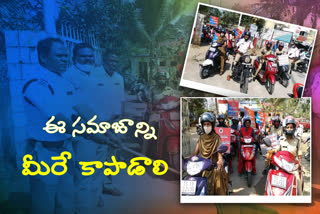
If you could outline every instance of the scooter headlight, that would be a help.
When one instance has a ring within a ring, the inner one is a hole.
[[[203,161],[191,162],[192,161],[188,162],[186,169],[187,173],[192,176],[200,173],[204,165],[204,162]]]
[[[277,164],[277,165],[283,169],[288,172],[292,172],[298,169],[299,165],[297,164],[292,163],[294,162],[289,162],[284,159],[281,160],[275,156],[274,155],[274,160]]]

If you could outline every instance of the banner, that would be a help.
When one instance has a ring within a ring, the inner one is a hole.
[[[238,116],[240,111],[239,106],[239,101],[233,100],[229,100],[227,101],[228,105],[228,116]]]
[[[244,106],[246,115],[250,117],[251,121],[251,126],[255,128],[256,126],[255,122],[255,118],[254,111],[246,107],[245,108]]]
[[[212,25],[213,25],[217,27],[218,26],[218,22],[219,18],[218,17],[210,16],[210,19],[209,24]]]
[[[222,144],[224,144],[228,146],[228,149],[226,153],[230,154],[230,140],[231,128],[227,128],[215,127],[215,132],[220,136]]]
[[[274,134],[266,136],[266,138],[270,139],[272,147],[274,148],[279,145],[279,142],[277,138],[277,134]]]
[[[260,112],[258,112],[257,116],[256,121],[260,126],[264,126],[265,124],[266,117],[266,113]]]

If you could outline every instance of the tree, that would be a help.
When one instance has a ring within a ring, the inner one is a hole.
[[[190,112],[194,112],[196,116],[197,119],[201,114],[205,112],[205,108],[207,104],[207,100],[204,98],[190,98],[189,102],[189,106]]]
[[[263,28],[265,24],[265,20],[264,19],[260,19],[252,16],[242,15],[241,22],[241,24],[240,25],[245,27],[246,29],[250,29],[251,24],[256,24],[258,28],[257,30],[259,31]]]

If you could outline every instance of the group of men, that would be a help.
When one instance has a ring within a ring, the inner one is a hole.
[[[242,56],[248,53],[249,50],[253,50],[252,51],[253,56],[255,56],[256,52],[255,47],[251,39],[251,34],[249,31],[245,31],[243,37],[237,41],[232,34],[227,34],[225,29],[221,29],[219,35],[218,39],[215,41],[222,45],[219,47],[220,53],[220,75],[222,75],[224,71],[224,66],[227,59],[226,54],[226,50],[231,49],[232,47],[236,48],[236,52],[234,60],[233,65],[237,64]],[[273,43],[270,41],[266,41],[266,44],[264,48],[262,48],[260,55],[260,62],[259,67],[256,71],[254,77],[258,77],[257,76],[265,62],[265,57],[271,54],[275,54],[276,56],[285,55],[287,54],[290,62],[289,67],[289,74],[291,74],[293,70],[297,70],[298,64],[304,60],[307,54],[307,50],[301,53],[298,47],[298,42],[292,42],[289,49],[287,53],[285,52],[284,47],[284,43],[280,42],[274,53],[273,48]],[[255,58],[251,56],[253,62]]]
[[[80,115],[84,124],[94,116],[98,116],[97,122],[101,121],[114,122],[120,118],[122,101],[124,101],[124,82],[122,76],[117,72],[117,56],[110,53],[102,66],[96,66],[94,49],[91,45],[84,43],[76,44],[73,49],[72,59],[73,65],[68,68],[69,55],[64,42],[58,38],[47,38],[38,42],[37,47],[39,67],[31,71],[26,71],[27,78],[23,85],[24,107],[27,123],[27,140],[28,144],[25,153],[33,154],[35,160],[44,162],[51,165],[55,162],[51,160],[51,156],[59,156],[62,151],[69,151],[72,155],[72,159],[68,161],[68,172],[60,177],[51,174],[44,176],[39,175],[30,177],[30,185],[32,197],[32,213],[94,213],[94,209],[103,206],[102,194],[121,195],[121,191],[113,185],[110,176],[106,176],[101,172],[97,172],[90,176],[83,176],[78,161],[106,161],[109,149],[108,142],[118,143],[117,139],[111,131],[106,135],[95,135],[85,134],[72,138],[71,133],[75,127],[70,127]],[[46,133],[43,129],[50,116],[55,116],[55,121],[66,121],[66,134],[57,133],[53,134]]]

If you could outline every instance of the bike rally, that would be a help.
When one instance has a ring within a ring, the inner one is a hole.
[[[316,33],[311,29],[286,23],[282,23],[267,19],[242,14],[241,16],[237,13],[215,8],[207,8],[200,5],[196,18],[191,41],[189,45],[188,56],[186,62],[183,79],[215,87],[208,92],[230,96],[226,91],[227,90],[239,92],[233,95],[245,94],[266,97],[277,96],[288,97],[294,88],[294,84],[298,83],[304,86],[312,53],[314,41]],[[226,90],[221,92],[216,88],[222,88]],[[195,87],[190,84],[191,89]],[[200,89],[199,85],[196,89]]]
[[[310,185],[310,121],[307,117],[310,105],[308,98],[297,101],[292,101],[286,98],[262,99],[251,100],[243,98],[183,98],[182,103],[182,111],[187,105],[190,113],[189,118],[183,116],[182,139],[182,175],[181,192],[182,196],[201,195],[258,195],[281,196],[308,195],[308,189]],[[276,106],[286,106],[288,105],[294,106],[285,110],[278,110]],[[296,109],[301,108],[306,110]]]

